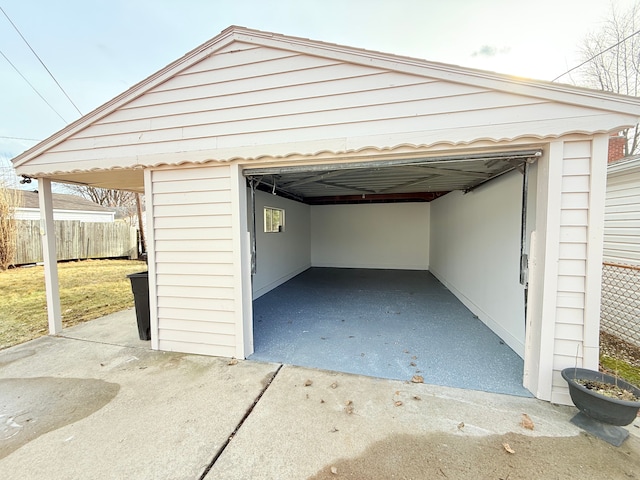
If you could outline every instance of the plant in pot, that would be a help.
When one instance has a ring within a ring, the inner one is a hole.
[[[640,389],[619,378],[605,373],[592,370],[574,367],[569,367],[561,371],[562,376],[568,384],[572,401],[581,413],[572,418],[572,422],[611,443],[618,446],[628,437],[628,432],[618,427],[632,423],[636,417],[640,408]],[[581,414],[589,418],[580,418]],[[609,426],[618,426],[617,430]]]

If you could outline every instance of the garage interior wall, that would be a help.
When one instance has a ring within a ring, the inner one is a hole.
[[[311,206],[311,262],[313,266],[322,267],[377,268],[386,269],[429,270],[429,225],[430,207],[429,203],[388,203],[384,204],[327,205]]]
[[[524,290],[519,278],[522,181],[522,174],[516,170],[466,194],[458,191],[449,193],[431,203],[431,236],[430,271],[475,314],[519,355],[524,356],[525,325]],[[535,185],[530,185],[529,196],[535,196]]]
[[[312,266],[323,267],[404,269],[429,270],[429,215],[430,207],[428,203],[409,203],[311,206],[257,190],[255,198],[257,266],[253,281],[253,299],[256,299]],[[263,213],[265,206],[285,209],[285,231],[278,233],[265,233]]]
[[[256,299],[302,272],[311,267],[310,213],[311,206],[260,191],[256,191],[255,198],[256,258],[256,272],[253,278],[253,299]],[[271,233],[264,233],[264,207],[271,207],[285,210],[285,227],[283,232]]]

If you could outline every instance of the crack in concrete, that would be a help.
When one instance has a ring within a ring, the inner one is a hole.
[[[251,414],[258,403],[266,391],[270,386],[284,365],[279,363],[278,367],[271,377],[269,381],[265,382],[263,388],[254,400],[250,407],[247,410],[243,417],[215,455],[198,480],[204,480],[219,458],[231,442],[237,433]]]

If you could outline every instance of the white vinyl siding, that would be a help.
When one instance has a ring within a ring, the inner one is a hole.
[[[595,252],[595,239],[602,231],[598,215],[603,199],[598,198],[603,192],[594,188],[594,180],[604,188],[604,180],[594,178],[594,165],[603,170],[607,156],[599,157],[593,140],[564,142],[559,220],[559,256],[557,266],[557,294],[555,315],[551,401],[570,405],[567,385],[559,372],[564,368],[576,365],[597,369],[598,313],[591,311],[594,303],[599,303],[599,298],[594,298],[595,290],[599,291],[601,264],[601,253]]]
[[[80,170],[97,160],[109,162],[108,166],[132,166],[143,162],[154,165],[167,161],[179,161],[174,152],[201,151],[196,160],[315,153],[320,150],[344,151],[365,148],[388,148],[402,144],[427,145],[439,142],[469,142],[479,139],[513,138],[524,135],[545,135],[553,132],[571,116],[574,124],[591,122],[596,111],[583,107],[555,104],[536,98],[375,67],[360,65],[263,46],[251,48],[239,43],[237,50],[231,46],[200,61],[55,146],[35,160],[53,171],[60,162]]]
[[[640,265],[640,161],[636,159],[634,168],[622,169],[608,174],[605,213],[604,259],[609,262],[636,265]]]
[[[230,176],[230,165],[152,171],[152,201],[147,203],[153,205],[153,241],[157,306],[157,327],[158,349],[164,350],[223,356],[236,356],[238,303],[241,294],[236,287],[239,269],[235,262],[233,234],[234,199]]]

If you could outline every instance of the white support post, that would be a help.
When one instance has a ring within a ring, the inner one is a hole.
[[[525,349],[524,384],[538,399],[550,400],[552,391],[555,320],[556,316],[560,222],[563,153],[564,141],[554,141],[549,144],[548,150],[538,162],[537,196],[535,238],[531,254],[531,262],[529,300],[527,315],[527,337]]]
[[[583,351],[583,368],[597,370],[599,363],[599,345],[603,250],[604,230],[604,217],[607,181],[607,161],[609,138],[609,134],[601,134],[594,137],[591,158],[588,221],[588,236],[585,285],[584,332]]]
[[[51,186],[51,180],[43,178],[38,178],[39,205],[41,214],[40,230],[42,241],[45,279],[46,299],[48,316],[49,332],[52,336],[62,331],[62,323],[58,277],[56,243],[56,237],[53,216],[53,208]]]
[[[233,226],[234,244],[234,253],[236,301],[237,308],[236,313],[236,357],[244,359],[254,352],[252,300],[250,236],[247,219],[247,190],[246,181],[240,165],[231,165],[230,175],[231,179],[231,193],[234,198]]]

